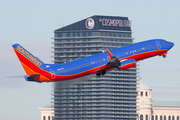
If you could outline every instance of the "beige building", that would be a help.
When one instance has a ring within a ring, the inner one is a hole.
[[[142,78],[140,78],[139,81],[139,83],[137,87],[138,94],[137,99],[137,104],[138,108],[137,115],[137,120],[180,120],[180,100],[179,102],[175,101],[177,102],[158,101],[154,101],[152,102],[151,92],[152,90],[149,86],[144,83],[143,82]],[[54,112],[53,107],[45,107],[43,108],[39,108],[41,112],[41,120],[53,120]]]
[[[147,85],[144,83],[143,82],[142,78],[139,79],[138,90],[137,103],[138,109],[137,113],[138,115],[137,120],[179,120],[180,114],[180,102],[175,101],[177,102],[157,101],[152,101],[151,93],[152,89]]]
[[[39,109],[41,112],[41,120],[54,120],[54,112],[53,107],[46,107],[42,108],[39,108]]]

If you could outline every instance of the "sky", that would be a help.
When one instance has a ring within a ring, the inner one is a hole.
[[[40,120],[40,111],[38,108],[45,106],[52,102],[53,84],[51,83],[41,83],[41,84],[25,81],[23,77],[13,78],[6,78],[9,76],[20,76],[25,75],[25,73],[13,50],[11,45],[15,43],[19,43],[34,55],[39,57],[44,63],[52,63],[53,57],[52,59],[53,53],[51,53],[53,44],[50,42],[53,42],[54,30],[59,28],[89,17],[95,15],[122,16],[128,17],[132,22],[132,27],[134,42],[138,42],[151,39],[158,38],[164,39],[168,41],[174,42],[175,46],[168,52],[167,58],[159,57],[159,56],[144,60],[139,62],[139,77],[142,77],[144,83],[145,83],[152,88],[152,97],[154,101],[180,101],[180,62],[179,64],[180,57],[179,53],[180,49],[179,31],[180,25],[179,23],[180,19],[179,11],[180,13],[180,1],[178,0],[122,0],[93,0],[89,1],[79,0],[74,1],[70,0],[55,0],[51,1],[47,0],[32,0],[28,1],[20,0],[7,0],[5,1],[1,1],[0,8],[0,83],[0,119],[7,120]]]

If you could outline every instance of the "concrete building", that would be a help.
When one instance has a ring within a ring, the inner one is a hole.
[[[174,101],[175,102],[161,101],[152,101],[151,93],[152,89],[147,85],[144,83],[143,82],[142,78],[139,79],[138,90],[138,95],[137,99],[138,113],[137,111],[138,116],[137,120],[179,120],[180,114],[180,102]]]
[[[71,83],[74,81],[60,82],[55,83],[53,100],[54,98],[54,110],[55,120],[78,119],[119,119],[129,119],[135,120],[137,116],[136,115],[136,85],[137,69],[138,68],[134,67],[123,71],[114,70],[101,77],[98,77],[94,75],[84,77],[76,81],[83,81],[76,84]],[[54,31],[54,63],[59,64],[74,60],[76,58],[80,57],[84,57],[102,52],[107,48],[110,50],[116,48],[128,45],[133,43],[132,33],[131,28],[131,21],[129,21],[127,17],[109,16],[103,16],[95,15],[61,28]]]
[[[39,108],[39,109],[41,112],[41,120],[54,120],[54,108],[50,105],[46,106],[42,107],[44,108]]]

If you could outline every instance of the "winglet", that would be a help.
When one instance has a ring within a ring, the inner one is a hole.
[[[114,58],[112,53],[107,49],[105,49],[108,54],[110,58]]]

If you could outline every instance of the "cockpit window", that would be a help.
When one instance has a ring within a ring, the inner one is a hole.
[[[167,43],[167,41],[163,41],[163,43]]]

